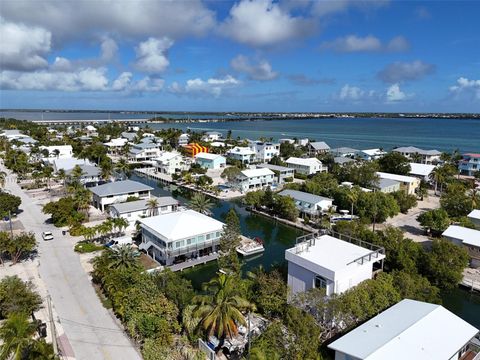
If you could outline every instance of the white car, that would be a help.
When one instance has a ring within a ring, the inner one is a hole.
[[[54,239],[53,234],[49,231],[44,231],[46,232],[42,232],[42,237],[44,241],[52,240]]]

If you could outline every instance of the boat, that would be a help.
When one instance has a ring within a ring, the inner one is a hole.
[[[236,248],[237,252],[243,256],[249,256],[257,254],[264,252],[265,249],[263,245],[263,241],[258,238],[254,238],[256,239],[247,239],[243,241],[241,245]]]

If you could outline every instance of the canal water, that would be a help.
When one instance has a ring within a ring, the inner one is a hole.
[[[218,220],[225,221],[225,217],[230,208],[234,208],[239,216],[242,234],[251,237],[260,237],[264,242],[265,250],[263,254],[250,257],[244,260],[243,270],[247,271],[262,265],[267,271],[273,266],[285,266],[284,253],[286,249],[293,246],[297,237],[304,234],[301,230],[290,227],[266,217],[254,214],[247,211],[240,201],[221,201],[212,199],[214,205],[212,216]],[[476,327],[480,329],[480,293],[471,292],[461,288],[442,294],[443,306]],[[132,175],[131,179],[150,185],[154,188],[153,194],[157,196],[173,196],[182,204],[187,204],[192,192],[173,187],[163,186],[153,179]],[[195,288],[199,289],[202,283],[207,281],[214,277],[218,269],[215,261],[183,271],[183,275],[190,280]]]

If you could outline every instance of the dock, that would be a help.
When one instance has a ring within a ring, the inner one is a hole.
[[[217,253],[213,253],[208,255],[200,257],[180,263],[172,265],[168,267],[172,272],[181,271],[182,271],[189,268],[195,267],[196,265],[200,265],[205,264],[208,262],[216,260],[219,256],[219,254]]]
[[[466,268],[463,273],[463,277],[459,284],[459,285],[469,289],[471,291],[479,291],[480,293],[480,269],[476,269]]]

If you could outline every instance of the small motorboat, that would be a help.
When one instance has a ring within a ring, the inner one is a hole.
[[[264,252],[265,249],[263,245],[263,241],[260,238],[256,237],[256,238],[247,240],[242,242],[242,244],[236,248],[237,252],[243,256],[249,256],[257,254]]]

